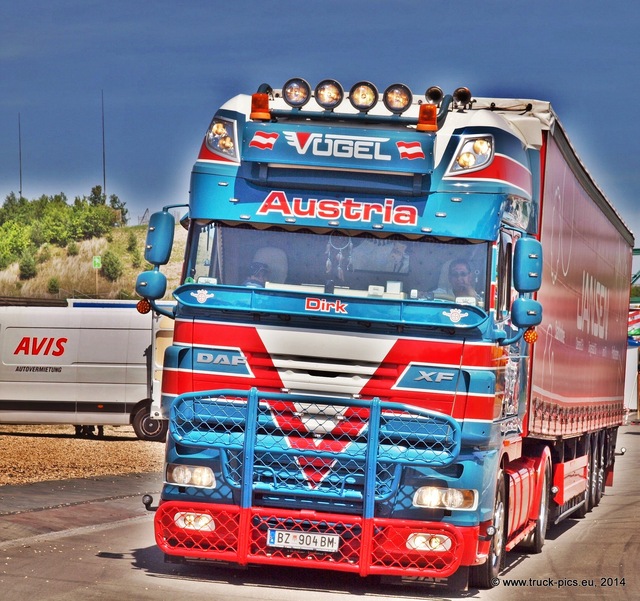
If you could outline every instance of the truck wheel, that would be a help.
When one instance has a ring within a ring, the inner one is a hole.
[[[586,488],[584,494],[584,503],[576,510],[575,515],[578,518],[584,518],[591,509],[591,490],[593,478],[593,451],[590,444],[587,453],[587,477]]]
[[[551,477],[549,464],[547,464],[544,469],[543,478],[542,494],[540,500],[538,515],[535,528],[532,532],[519,547],[524,550],[532,554],[537,554],[541,552],[545,542],[548,523],[550,495],[550,487]]]
[[[500,472],[496,487],[496,492],[494,504],[494,512],[493,525],[495,532],[491,540],[489,554],[485,563],[481,565],[471,567],[470,571],[469,580],[470,585],[476,588],[487,589],[495,587],[499,583],[498,577],[503,565],[505,552],[506,524],[507,509],[504,477]]]
[[[151,418],[148,407],[143,406],[134,413],[132,420],[132,425],[135,433],[140,439],[150,441],[165,441],[167,432],[167,420],[162,420]]]

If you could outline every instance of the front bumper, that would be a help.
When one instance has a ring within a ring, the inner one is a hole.
[[[161,550],[168,555],[192,559],[203,559],[241,565],[262,564],[323,569],[356,573],[361,576],[376,575],[396,575],[435,578],[448,578],[462,565],[475,565],[487,551],[479,540],[480,528],[476,526],[462,527],[436,522],[419,522],[407,520],[362,517],[303,510],[296,511],[253,507],[242,509],[238,506],[176,501],[163,501],[155,514],[155,531],[156,541]],[[338,535],[340,540],[337,551],[331,552],[275,547],[268,544],[268,532],[271,528],[299,533],[322,535]],[[407,540],[413,534],[426,534],[441,537],[444,543],[438,550],[418,551],[407,546]],[[206,531],[176,525],[176,515],[188,514],[211,516]]]

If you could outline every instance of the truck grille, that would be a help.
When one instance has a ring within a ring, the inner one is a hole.
[[[397,491],[404,465],[444,468],[456,459],[460,446],[460,427],[451,417],[418,408],[383,402],[378,399],[360,400],[264,393],[252,391],[220,391],[184,394],[176,399],[171,408],[170,435],[177,444],[217,450],[220,454],[224,478],[231,487],[242,491],[245,505],[253,504],[300,507],[307,503],[317,509],[324,506],[372,518],[374,503],[391,499]]]

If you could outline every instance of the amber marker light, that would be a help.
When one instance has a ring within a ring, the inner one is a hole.
[[[533,344],[537,341],[538,337],[537,330],[533,327],[529,327],[525,332],[523,336],[524,340],[529,344]]]
[[[253,93],[251,99],[251,109],[250,118],[253,120],[270,120],[271,116],[269,106],[269,95],[266,93]]]
[[[420,106],[417,127],[417,131],[437,131],[437,106],[433,104],[422,104]]]
[[[150,312],[151,310],[151,306],[150,302],[146,299],[142,299],[137,303],[136,307],[137,311],[141,314],[146,314]]]

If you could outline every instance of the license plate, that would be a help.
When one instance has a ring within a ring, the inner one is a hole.
[[[330,534],[308,533],[296,531],[290,531],[275,529],[269,529],[267,540],[267,544],[272,547],[284,548],[325,552],[334,552],[338,551],[340,540],[339,535]]]

